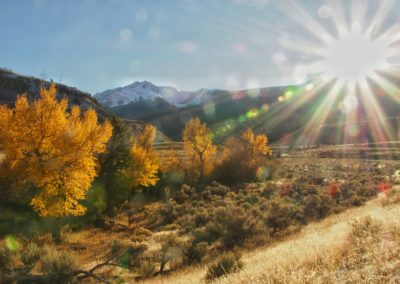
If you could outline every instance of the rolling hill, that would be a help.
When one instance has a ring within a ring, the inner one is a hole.
[[[26,93],[29,99],[35,99],[39,97],[39,91],[41,86],[48,88],[51,82],[43,80],[38,78],[25,76],[6,70],[0,68],[0,104],[5,104],[12,106],[16,100],[17,96]],[[68,98],[70,105],[79,105],[84,110],[92,108],[102,117],[109,117],[112,115],[89,94],[78,90],[78,89],[61,84],[56,84],[57,91],[57,95],[59,98],[66,97]]]

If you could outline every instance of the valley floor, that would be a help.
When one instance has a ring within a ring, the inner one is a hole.
[[[400,204],[382,207],[382,195],[362,207],[350,209],[337,215],[333,215],[321,221],[306,226],[299,233],[287,240],[268,247],[261,248],[243,255],[245,265],[243,270],[220,279],[215,283],[361,283],[400,283],[399,241],[398,236],[400,221]],[[180,271],[163,277],[150,279],[145,283],[203,283],[207,268],[198,267]],[[355,238],[356,228],[367,227],[360,239]],[[368,217],[372,217],[372,225],[368,225]],[[372,230],[375,225],[381,228],[377,231]]]

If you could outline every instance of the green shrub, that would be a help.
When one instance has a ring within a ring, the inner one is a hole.
[[[182,228],[183,228],[183,231],[188,232],[190,232],[195,227],[195,223],[194,218],[189,212],[186,212],[184,215],[179,217],[175,222],[177,224]]]
[[[162,207],[159,213],[159,215],[163,217],[163,224],[169,224],[174,222],[180,215],[177,210],[178,206],[177,207],[177,202],[173,200],[170,200],[169,202]]]
[[[195,263],[202,263],[202,262],[208,251],[208,243],[206,242],[201,242],[197,243],[193,242],[190,242],[185,249],[184,252],[185,263],[189,265]]]
[[[196,189],[189,186],[189,185],[184,184],[174,192],[174,200],[178,203],[183,203],[189,199],[196,191]]]
[[[205,191],[209,191],[211,195],[224,197],[229,191],[230,193],[230,188],[221,184],[221,183],[214,181],[211,184],[205,188]]]
[[[266,183],[265,186],[261,191],[260,195],[263,197],[268,199],[271,198],[275,191],[276,193],[277,189],[276,185],[271,183]]]
[[[366,201],[366,198],[362,196],[354,195],[351,196],[351,197],[344,201],[343,200],[343,205],[347,207],[351,207],[356,206],[358,207],[363,205]]]
[[[55,248],[48,246],[44,248],[45,254],[41,260],[42,264],[40,270],[44,274],[46,279],[48,283],[69,283],[73,282],[74,272],[78,270],[78,266],[75,258],[71,255],[65,252],[56,250]]]
[[[33,243],[29,243],[28,245],[21,250],[20,258],[22,262],[23,262],[25,266],[30,267],[34,266],[35,263],[39,260],[43,253],[43,249],[40,248],[37,244]]]
[[[236,254],[232,252],[228,252],[228,253],[223,254],[217,261],[209,266],[207,271],[206,278],[208,280],[213,280],[222,276],[240,271],[243,267],[243,263],[239,254]]]
[[[331,209],[332,201],[328,196],[326,196],[315,194],[312,194],[305,196],[303,202],[304,203],[303,207],[304,217],[309,220],[314,220],[322,218],[326,216],[330,213]]]
[[[149,237],[145,234],[139,234],[141,233],[136,234],[135,231],[132,235],[131,240],[133,242],[141,242],[146,241]]]
[[[247,211],[242,208],[231,205],[227,207],[220,207],[215,210],[211,220],[205,227],[205,237],[207,237],[206,241],[210,243],[216,240],[220,240],[222,246],[226,249],[230,249],[243,244],[248,239],[261,232],[262,230],[258,221],[254,216],[250,216]]]
[[[148,249],[148,245],[144,243],[139,243],[141,244],[136,244],[132,245],[125,249],[125,250],[121,255],[117,257],[118,264],[126,268],[136,268],[140,267],[140,264],[142,260],[142,256],[144,252]]]
[[[152,236],[153,232],[150,230],[146,228],[140,227],[134,230],[134,235],[137,236],[149,237]]]
[[[158,255],[158,261],[160,265],[160,273],[163,273],[165,269],[166,264],[167,264],[171,262],[175,262],[181,260],[183,255],[183,245],[182,241],[174,234],[172,233],[162,238],[161,243],[161,248]]]
[[[207,209],[203,208],[201,208],[195,213],[194,220],[196,227],[200,227],[205,225],[210,219],[209,211]]]
[[[171,224],[167,224],[169,225],[164,226],[163,230],[166,231],[173,231],[181,229],[181,227],[177,224],[173,223]]]
[[[244,201],[245,199],[245,203],[246,202],[251,205],[254,205],[258,203],[259,201],[259,197],[257,195],[253,194],[250,195],[245,197]]]
[[[294,204],[292,200],[288,197],[284,198],[277,197],[269,201],[260,208],[266,210],[266,215],[265,222],[267,227],[271,228],[274,232],[284,229],[296,223],[303,221],[304,217],[303,213],[301,208],[295,204]]]
[[[10,265],[12,261],[13,256],[13,252],[12,252],[7,248],[5,246],[1,246],[0,249],[0,271],[7,271],[11,269],[11,267]]]

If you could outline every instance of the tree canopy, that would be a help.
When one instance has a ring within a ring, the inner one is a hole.
[[[190,174],[195,178],[201,179],[205,176],[211,173],[214,168],[215,164],[215,160],[217,149],[215,145],[213,144],[211,132],[205,123],[201,123],[200,118],[194,118],[187,123],[183,132],[183,136],[184,148],[186,167]]]
[[[96,112],[91,109],[82,114],[79,106],[74,106],[68,112],[68,99],[64,98],[59,101],[56,98],[56,86],[52,83],[49,89],[40,88],[40,99],[30,102],[25,94],[17,98],[14,109],[4,105],[0,106],[0,149],[4,156],[0,168],[0,178],[16,177],[20,186],[13,187],[13,190],[21,190],[29,185],[33,185],[35,192],[30,203],[37,212],[42,216],[83,215],[86,209],[78,202],[86,197],[85,196],[97,172],[97,155],[105,151],[107,142],[112,134],[112,127],[109,122],[99,123]]]

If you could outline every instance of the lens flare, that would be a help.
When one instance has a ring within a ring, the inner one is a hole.
[[[398,135],[397,127],[389,122],[382,107],[380,98],[391,98],[395,104],[400,102],[400,89],[394,82],[393,78],[399,81],[400,77],[399,66],[394,62],[400,62],[400,53],[396,49],[400,40],[400,27],[393,19],[392,13],[395,1],[389,0],[372,3],[368,0],[362,1],[328,1],[316,11],[318,15],[316,19],[295,0],[286,0],[278,4],[287,15],[291,19],[306,31],[309,35],[302,38],[286,34],[279,37],[278,42],[283,49],[288,58],[297,58],[297,62],[291,62],[293,69],[293,81],[302,84],[302,88],[292,94],[287,91],[277,98],[278,102],[284,102],[290,100],[292,106],[289,112],[293,113],[303,104],[312,99],[316,99],[315,94],[320,96],[316,108],[311,110],[306,126],[300,129],[296,144],[300,145],[316,143],[323,127],[337,127],[328,121],[332,113],[338,110],[343,131],[336,141],[358,141],[351,138],[357,137],[362,141],[372,138],[374,142],[395,141]],[[363,126],[355,125],[354,121],[366,121]]]
[[[15,237],[11,235],[7,235],[5,238],[5,245],[7,249],[14,252],[15,251],[16,251],[20,248],[20,244],[19,243]]]
[[[257,180],[262,181],[263,181],[269,178],[271,172],[269,168],[265,167],[259,167],[256,172],[256,176]]]

